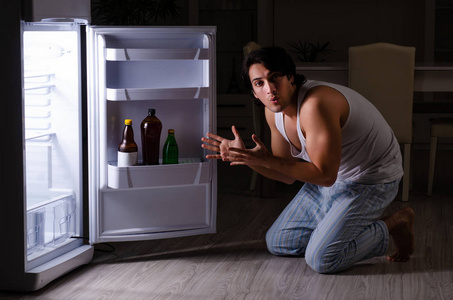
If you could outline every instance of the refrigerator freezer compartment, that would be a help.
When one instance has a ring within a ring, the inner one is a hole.
[[[205,60],[209,58],[209,54],[208,49],[142,49],[120,48],[106,48],[106,60],[111,61],[131,61],[138,60],[136,61],[145,60],[182,60],[186,59],[195,60]]]
[[[138,88],[126,88],[118,89],[106,88],[106,94],[107,100],[116,101],[139,100],[155,100],[178,99],[191,99],[208,98],[209,88],[205,87],[194,87],[192,88],[172,88],[160,89]]]
[[[206,183],[210,182],[210,162],[199,162],[197,163],[183,163],[171,165],[148,165],[125,167],[118,167],[112,164],[108,164],[108,186],[115,189],[136,188],[162,186],[170,186],[181,185]],[[182,163],[184,160],[180,160]]]
[[[130,240],[139,239],[155,239],[159,233],[172,232],[176,235],[185,235],[180,231],[197,230],[208,230],[211,226],[211,184],[200,184],[198,185],[188,185],[115,190],[109,189],[101,191],[100,207],[102,207],[99,218],[100,242],[104,238],[112,241]]]

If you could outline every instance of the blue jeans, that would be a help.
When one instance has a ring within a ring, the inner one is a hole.
[[[390,183],[369,185],[347,182],[336,182],[332,187],[324,187],[306,183],[270,228],[266,235],[267,246],[270,252],[275,255],[304,255],[308,265],[318,273],[334,273],[345,269],[360,261],[385,254],[388,247],[389,235],[387,227],[383,221],[377,220],[382,214],[384,210],[393,200],[397,194],[400,180],[396,180]]]

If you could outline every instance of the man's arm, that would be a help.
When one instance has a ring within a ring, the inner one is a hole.
[[[236,126],[232,126],[232,132],[234,136],[234,140],[229,140],[217,135],[211,133],[207,133],[207,137],[202,137],[203,144],[201,146],[202,148],[218,153],[214,154],[210,154],[206,155],[206,158],[211,159],[221,159],[224,161],[230,161],[231,165],[235,165],[235,154],[230,153],[228,149],[242,150],[247,151],[241,137],[235,127]],[[296,161],[298,160],[291,156],[289,148],[289,143],[285,140],[274,126],[273,126],[275,130],[271,130],[273,138],[272,137],[273,148],[278,149],[275,152],[286,159]],[[281,181],[290,184],[294,182],[295,180],[278,171],[267,168],[259,164],[252,164],[248,166],[265,177],[275,180]],[[262,160],[271,159],[272,155],[267,150],[263,143],[253,134],[252,138],[257,145],[254,149],[255,152],[261,152]],[[269,112],[266,117],[273,117],[273,113]],[[236,163],[240,165],[244,163]]]
[[[331,186],[336,180],[341,160],[341,118],[348,114],[349,107],[346,100],[340,93],[328,88],[317,90],[307,97],[302,106],[300,112],[301,127],[306,138],[306,150],[312,162],[300,162],[289,156],[289,147],[288,143],[277,130],[275,124],[275,119],[271,116],[272,112],[266,112],[267,121],[271,130],[272,140],[272,155],[262,149],[264,145],[258,140],[256,147],[252,149],[229,149],[230,156],[228,159],[232,165],[247,165],[261,174],[270,178],[290,183],[296,180],[324,186]]]
[[[268,152],[263,143],[253,134],[252,138],[258,146],[254,148],[257,151],[263,151],[265,156],[264,161],[269,160],[277,159],[279,158],[286,161],[295,163],[299,160],[293,157],[290,152],[290,146],[288,142],[281,134],[278,130],[275,124],[275,114],[269,110],[265,108],[265,114],[266,120],[269,126],[271,135],[271,144],[272,154],[268,153]],[[295,179],[286,175],[286,174],[281,172],[277,169],[273,169],[268,167],[263,164],[252,164],[248,166],[255,171],[268,178],[286,183],[291,185],[295,180]]]

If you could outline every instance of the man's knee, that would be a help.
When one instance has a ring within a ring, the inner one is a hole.
[[[274,255],[284,255],[281,251],[281,247],[276,241],[275,234],[273,231],[269,230],[266,234],[266,242],[267,248],[270,253]]]
[[[283,236],[280,231],[274,232],[276,231],[269,230],[266,235],[266,240],[267,248],[270,253],[274,255],[283,256],[297,256],[301,254],[305,251],[305,246],[301,244],[299,239],[296,240],[292,239],[288,239]]]
[[[308,247],[305,254],[305,259],[307,264],[316,272],[322,274],[330,274],[338,272],[345,268],[341,265],[344,256],[342,251],[338,251],[334,252],[330,251],[327,249],[315,249]]]

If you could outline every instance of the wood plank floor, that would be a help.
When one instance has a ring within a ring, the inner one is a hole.
[[[56,280],[37,292],[29,293],[0,292],[0,299],[146,299],[340,299],[453,299],[453,181],[451,152],[438,155],[445,163],[440,166],[436,176],[434,195],[430,197],[425,196],[427,164],[424,158],[427,153],[413,154],[414,168],[413,188],[408,204],[397,200],[386,211],[391,212],[409,204],[416,212],[416,251],[408,263],[388,263],[383,256],[363,262],[344,272],[333,275],[321,275],[314,272],[305,262],[304,258],[276,257],[267,252],[264,240],[266,231],[297,190],[298,186],[277,185],[277,198],[259,198],[247,189],[250,174],[246,169],[235,170],[220,168],[218,210],[218,233],[214,234],[154,241],[110,244],[116,249],[112,252],[96,251],[92,262]],[[233,185],[227,179],[229,175],[236,175],[237,183]],[[105,245],[97,245],[96,249],[110,249]],[[392,252],[393,244],[388,251]]]

